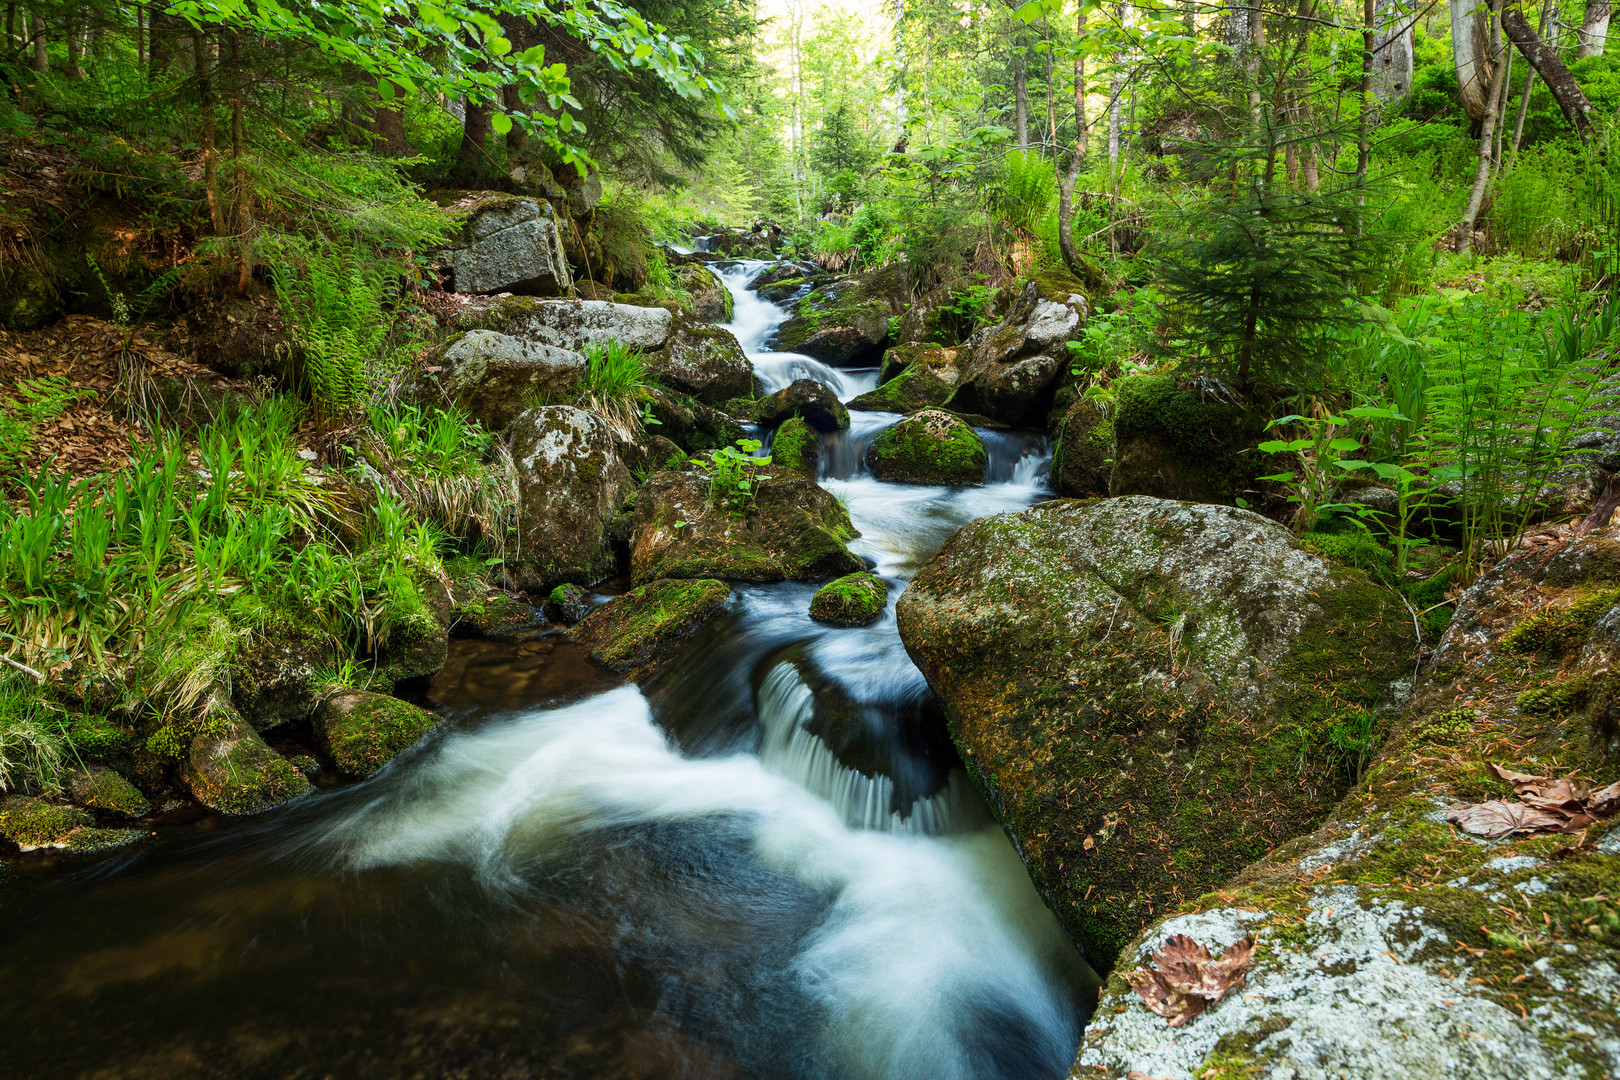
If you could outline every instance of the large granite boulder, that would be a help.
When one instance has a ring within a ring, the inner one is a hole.
[[[483,194],[451,208],[466,212],[465,222],[458,239],[435,255],[454,292],[471,293],[509,292],[523,295],[554,296],[565,292],[573,283],[557,217],[549,202],[530,198]]]
[[[682,315],[676,319],[666,343],[662,348],[647,355],[646,360],[650,372],[666,386],[691,395],[709,405],[752,394],[755,380],[753,365],[747,358],[736,338],[728,330]]]
[[[489,330],[474,330],[459,336],[445,349],[442,362],[448,371],[444,378],[445,391],[467,415],[494,431],[503,430],[523,409],[526,401],[542,398],[561,400],[571,396],[586,368],[586,359],[581,353]]]
[[[1114,438],[1112,421],[1091,401],[1080,397],[1068,407],[1054,426],[1055,440],[1050,474],[1052,487],[1061,495],[1072,497],[1102,497],[1108,495],[1113,466]]]
[[[1182,384],[1172,375],[1136,375],[1119,381],[1113,427],[1115,451],[1109,491],[1114,495],[1146,495],[1154,497],[1231,504],[1264,470],[1260,455],[1254,451],[1264,432],[1266,412],[1247,408]]]
[[[712,493],[708,476],[698,470],[655,474],[638,492],[631,546],[631,572],[637,584],[660,578],[704,578],[770,581],[837,577],[866,567],[845,545],[857,535],[841,502],[815,482],[766,468],[769,479],[758,484],[752,506],[742,513]]]
[[[1490,764],[1528,775],[1582,775],[1594,789],[1620,779],[1620,745],[1614,741],[1620,642],[1620,528],[1579,536],[1557,529],[1512,553],[1464,593],[1399,722],[1356,787],[1317,831],[1277,849],[1218,890],[1184,895],[1125,947],[1085,1037],[1073,1076],[1239,1077],[1267,1080],[1346,1076],[1379,1080],[1432,1076],[1463,1080],[1620,1075],[1620,817],[1608,817],[1573,835],[1528,831],[1488,839],[1463,833],[1446,819],[1449,810],[1490,800],[1522,806]],[[1256,938],[1255,965],[1245,985],[1178,1028],[1147,1011],[1121,977],[1168,937],[1179,932],[1217,949],[1247,935]]]
[[[569,406],[549,406],[525,411],[512,423],[511,451],[518,475],[519,523],[519,552],[507,565],[518,586],[542,592],[564,582],[589,585],[612,575],[617,564],[608,533],[609,524],[634,488],[634,480],[620,457],[620,440],[606,421],[596,414]]]
[[[1071,362],[1067,346],[1088,319],[1091,307],[1082,283],[1062,271],[1045,271],[1025,283],[1002,321],[975,332],[964,347],[969,355],[960,385],[951,399],[951,407],[1021,426],[1040,427],[1051,409],[1058,379],[1067,371]]]
[[[1037,886],[1093,966],[1107,968],[1148,922],[1183,900],[1199,896],[1273,848],[1312,829],[1355,781],[1355,755],[1389,723],[1416,649],[1410,616],[1398,597],[1356,572],[1338,571],[1301,549],[1283,526],[1239,508],[1127,498],[1095,503],[1060,501],[968,524],[915,578],[897,605],[901,639],[944,706],[950,731],[972,776],[1014,840]]]
[[[660,580],[641,585],[596,608],[568,632],[571,639],[585,643],[594,658],[616,671],[639,676],[671,658],[694,632],[723,608],[732,590],[723,582],[711,579]]]
[[[988,461],[988,452],[980,436],[969,424],[944,410],[928,409],[916,413],[881,431],[867,450],[865,462],[871,475],[881,480],[913,484],[982,485]]]
[[[832,365],[855,366],[877,363],[891,338],[891,319],[896,319],[906,310],[910,293],[904,265],[895,265],[817,287],[797,303],[794,316],[782,324],[778,332],[776,349],[802,353]]]
[[[729,291],[714,273],[706,265],[690,264],[680,268],[675,274],[677,282],[690,298],[689,309],[695,317],[706,322],[720,324],[731,320],[733,312],[733,299]]]

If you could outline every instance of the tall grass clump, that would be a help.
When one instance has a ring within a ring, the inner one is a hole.
[[[590,343],[586,349],[587,366],[578,385],[579,394],[586,407],[607,419],[615,428],[628,435],[640,432],[642,423],[644,391],[654,385],[642,354],[619,341]]]

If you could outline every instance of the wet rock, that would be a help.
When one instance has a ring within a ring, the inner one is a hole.
[[[483,194],[468,209],[460,237],[435,256],[458,293],[485,293],[508,292],[522,295],[555,296],[567,290],[573,283],[556,213],[548,202],[531,198]]]
[[[1435,655],[1419,676],[1409,706],[1356,788],[1315,832],[1273,851],[1218,890],[1195,897],[1173,916],[1155,921],[1122,951],[1122,970],[1178,931],[1217,946],[1249,933],[1257,938],[1257,962],[1247,985],[1180,1028],[1168,1028],[1130,993],[1118,971],[1110,978],[1076,1063],[1075,1075],[1202,1076],[1211,1067],[1258,1079],[1349,1076],[1391,1080],[1430,1075],[1485,1080],[1506,1076],[1578,1076],[1620,1068],[1620,991],[1614,942],[1620,931],[1620,910],[1611,903],[1620,879],[1620,828],[1601,824],[1579,845],[1543,837],[1469,838],[1445,823],[1445,810],[1460,803],[1512,797],[1510,789],[1482,770],[1485,760],[1537,774],[1578,771],[1602,784],[1620,777],[1620,760],[1605,746],[1595,699],[1584,711],[1525,712],[1517,705],[1524,694],[1561,676],[1605,680],[1620,655],[1620,538],[1612,528],[1516,550],[1466,591]]]
[[[503,430],[531,400],[565,400],[572,396],[587,366],[583,354],[487,330],[474,330],[457,337],[444,352],[442,364],[449,370],[443,381],[446,393],[469,416],[493,431]]]
[[[1216,886],[1271,848],[1308,832],[1355,781],[1354,765],[1329,750],[1334,732],[1361,731],[1370,741],[1392,713],[1416,647],[1410,619],[1399,599],[1358,572],[1336,570],[1299,548],[1288,530],[1247,510],[1125,497],[1092,504],[1061,501],[968,524],[916,577],[897,605],[902,641],[944,706],[951,732],[975,781],[1014,839],[1037,887],[1094,966],[1107,966],[1156,914]]]
[[[205,720],[201,730],[192,737],[180,773],[198,802],[215,811],[235,816],[244,816],[264,812],[309,792],[309,780],[263,741],[257,731],[227,706]]]
[[[518,474],[521,554],[507,566],[520,587],[545,591],[564,580],[592,585],[613,573],[617,561],[606,533],[609,524],[635,483],[619,456],[619,441],[605,420],[591,412],[567,406],[550,406],[523,412],[511,426],[512,451]]]
[[[134,785],[113,769],[98,764],[71,771],[65,785],[69,796],[75,804],[90,809],[132,818],[145,816],[150,810],[150,804],[146,798]]]
[[[682,267],[676,274],[677,283],[691,297],[690,310],[696,318],[705,322],[718,324],[730,321],[733,315],[733,299],[730,292],[707,266],[693,264]]]
[[[616,671],[642,673],[670,659],[697,628],[721,611],[731,593],[726,583],[711,579],[653,581],[614,598],[594,610],[568,632],[570,638],[589,646],[593,657]]]
[[[1077,336],[1090,315],[1090,304],[1083,285],[1063,271],[1044,271],[1024,284],[1005,317],[998,323],[975,332],[964,347],[968,354],[961,382],[951,400],[953,408],[990,417],[1013,425],[1041,427],[1053,403],[1058,379],[1069,369],[1068,342]]]
[[[777,350],[799,352],[833,365],[854,366],[876,362],[891,339],[891,321],[903,313],[909,300],[909,286],[904,265],[896,265],[817,287],[798,303],[794,316],[782,324],[777,335]]]
[[[947,412],[931,409],[916,413],[883,430],[868,448],[866,462],[869,471],[877,479],[916,484],[982,485],[989,456],[982,440],[970,425]]]
[[[808,379],[797,379],[788,386],[759,401],[754,410],[759,423],[775,428],[790,417],[797,416],[819,432],[826,433],[849,428],[849,412],[827,385]]]
[[[22,795],[11,795],[0,800],[0,837],[16,845],[23,851],[42,849],[61,849],[75,852],[88,853],[119,847],[141,839],[147,835],[143,830],[128,828],[105,828],[96,826],[92,815],[82,809]]]
[[[801,418],[794,416],[784,421],[775,433],[771,446],[772,469],[813,480],[818,474],[821,449],[820,434]]]
[[[667,344],[660,350],[647,356],[649,371],[665,386],[691,395],[703,402],[712,404],[752,393],[754,381],[753,367],[734,336],[728,330],[683,316],[677,319]]]
[[[571,626],[578,623],[588,615],[594,606],[590,594],[578,586],[566,583],[553,588],[548,598],[548,606],[556,615],[557,620]]]
[[[1109,487],[1113,495],[1147,495],[1162,498],[1229,504],[1264,470],[1255,451],[1267,420],[1261,411],[1230,404],[1215,396],[1179,386],[1173,376],[1131,376],[1120,381],[1114,422],[1115,460]]]
[[[279,618],[262,625],[240,643],[229,663],[231,699],[238,713],[257,730],[264,731],[309,717],[317,702],[322,675],[338,662],[338,653],[329,635],[320,630]]]
[[[389,683],[429,677],[443,668],[448,656],[449,619],[431,615],[420,615],[407,621],[395,623],[387,627],[385,635],[377,646],[373,665],[378,675]]]
[[[458,606],[456,629],[468,636],[497,640],[520,638],[543,629],[548,623],[545,610],[499,591],[491,591],[481,597]]]
[[[942,405],[950,400],[962,378],[959,360],[963,355],[962,349],[910,344],[895,346],[885,355],[883,370],[885,380],[875,389],[857,397],[848,404],[850,409],[907,413]]]
[[[676,391],[654,388],[646,391],[646,401],[653,418],[658,421],[656,431],[688,453],[734,445],[744,434],[743,427],[726,412],[709,406],[689,395]]]
[[[857,535],[842,504],[814,482],[767,470],[770,479],[758,486],[752,507],[741,513],[711,493],[708,475],[695,471],[655,474],[639,492],[631,546],[631,572],[638,584],[660,578],[713,578],[770,581],[832,577],[864,569],[864,564],[845,544]]]
[[[827,584],[817,591],[810,604],[809,613],[812,619],[826,624],[843,627],[867,626],[879,620],[885,611],[888,591],[885,583],[874,574],[862,572],[845,576]]]
[[[333,695],[324,701],[315,717],[315,729],[335,764],[346,774],[363,778],[373,774],[440,723],[440,718],[398,698],[363,690],[346,690]]]
[[[1113,424],[1092,401],[1079,399],[1070,405],[1056,425],[1051,472],[1051,484],[1062,495],[1073,497],[1103,497],[1108,496],[1114,456]]]

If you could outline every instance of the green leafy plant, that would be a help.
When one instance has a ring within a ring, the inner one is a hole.
[[[772,477],[760,471],[771,464],[771,456],[754,456],[762,445],[760,440],[738,439],[735,446],[726,446],[709,452],[707,458],[692,458],[692,463],[705,470],[709,476],[711,501],[726,505],[734,516],[744,516],[752,508],[759,489]]]
[[[1346,411],[1345,415],[1336,415],[1324,409],[1312,416],[1292,414],[1275,419],[1267,425],[1268,429],[1293,427],[1305,433],[1294,438],[1264,441],[1257,446],[1262,453],[1291,455],[1296,461],[1296,470],[1263,476],[1258,479],[1282,484],[1287,491],[1287,501],[1297,506],[1291,523],[1297,533],[1304,533],[1317,526],[1322,515],[1336,512],[1360,515],[1366,513],[1366,507],[1332,502],[1346,471],[1363,466],[1365,462],[1345,456],[1362,450],[1360,440],[1341,434],[1355,419],[1389,418],[1392,411],[1371,406],[1361,406]]]

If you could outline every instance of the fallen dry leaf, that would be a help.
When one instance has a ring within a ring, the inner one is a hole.
[[[1520,832],[1526,833],[1543,832],[1572,833],[1580,832],[1597,821],[1620,813],[1620,781],[1594,793],[1589,785],[1571,776],[1557,779],[1546,776],[1520,773],[1489,763],[1491,771],[1512,786],[1520,802],[1496,800],[1451,808],[1446,819],[1470,834],[1493,838]]]
[[[1533,808],[1522,803],[1494,800],[1488,802],[1456,807],[1447,812],[1447,820],[1469,833],[1489,838],[1499,837],[1515,832],[1530,832],[1556,829],[1563,824],[1563,818]]]
[[[1150,959],[1148,966],[1131,971],[1124,977],[1151,1011],[1166,1018],[1171,1026],[1180,1026],[1243,982],[1252,963],[1255,941],[1247,937],[1228,948],[1219,959],[1213,959],[1207,948],[1182,934],[1167,938],[1163,948]]]

